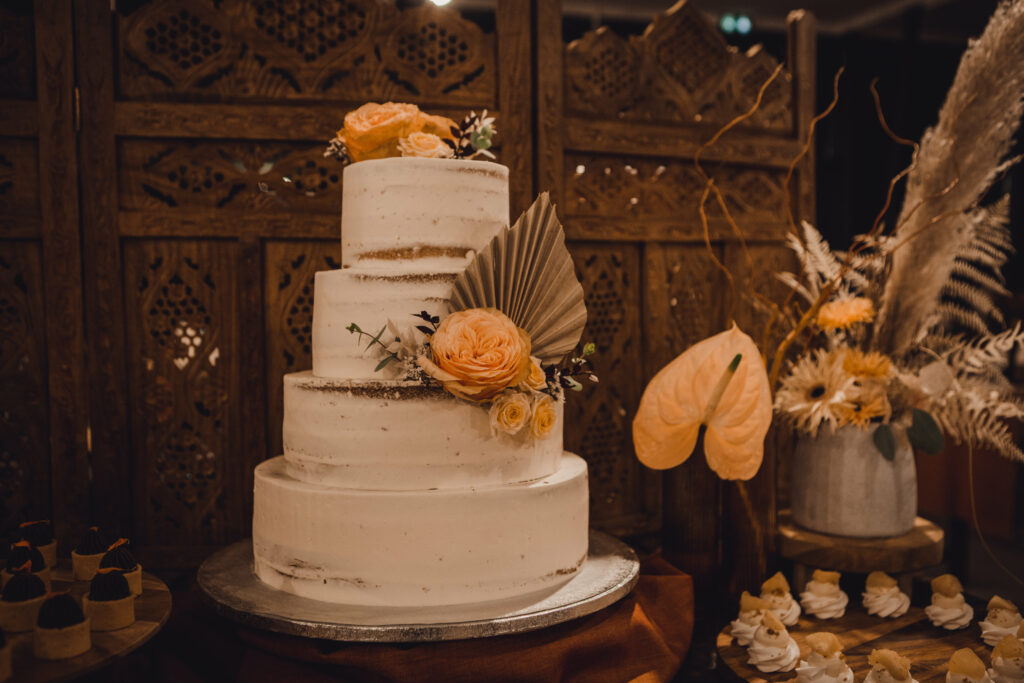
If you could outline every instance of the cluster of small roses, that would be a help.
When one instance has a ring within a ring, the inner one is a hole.
[[[531,343],[529,335],[498,309],[475,308],[451,313],[443,321],[425,311],[412,315],[425,323],[403,329],[391,321],[375,335],[364,331],[354,322],[347,327],[350,332],[369,338],[365,349],[380,345],[383,356],[376,369],[381,370],[393,362],[409,370],[403,373],[403,378],[438,382],[448,392],[464,400],[490,405],[489,415],[493,433],[517,434],[527,427],[534,438],[544,438],[550,435],[557,422],[556,401],[561,400],[563,388],[579,388],[579,383],[574,379],[586,366],[586,360],[574,358],[568,369],[542,368],[539,359],[530,355]],[[427,339],[424,343],[417,340],[417,331]],[[593,344],[584,348],[585,354],[593,351]]]
[[[480,115],[472,111],[459,126],[448,117],[427,115],[414,104],[388,102],[383,104],[368,103],[345,115],[343,127],[329,143],[324,152],[324,157],[335,158],[344,164],[367,160],[401,156],[428,158],[473,158],[479,155],[495,157],[489,150],[496,130],[493,117],[488,117],[486,110]]]

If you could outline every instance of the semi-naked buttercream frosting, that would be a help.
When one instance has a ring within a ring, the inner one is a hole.
[[[253,539],[256,573],[266,584],[307,598],[355,605],[430,606],[478,602],[516,597],[558,586],[574,576],[587,554],[588,496],[586,463],[580,457],[565,453],[556,474],[531,483],[489,487],[426,491],[375,491],[338,488],[297,481],[286,474],[283,457],[268,460],[256,467]]]
[[[554,428],[537,436],[529,427],[509,435],[493,422],[487,405],[461,399],[417,375],[413,357],[405,356],[380,368],[383,344],[420,345],[427,337],[410,338],[411,330],[445,320],[454,280],[494,236],[508,226],[508,168],[489,162],[443,159],[394,158],[353,163],[343,171],[342,269],[316,274],[311,371],[284,376],[283,456],[261,463],[255,473],[253,532],[254,570],[271,587],[316,600],[362,606],[430,607],[529,597],[555,589],[576,575],[588,552],[587,463],[562,449],[562,401],[554,401]],[[351,332],[353,322],[371,337]],[[425,311],[433,321],[415,317]]]
[[[375,369],[380,356],[360,345],[347,328],[353,321],[374,335],[389,319],[402,324],[413,321],[411,316],[422,311],[443,317],[454,279],[499,231],[509,226],[508,168],[495,163],[467,160],[395,158],[356,163],[344,170],[342,225],[342,270],[318,272],[315,279],[315,312],[313,328],[313,372],[316,376],[351,379],[381,379],[381,373]],[[393,376],[396,368],[388,368],[383,376]]]
[[[455,397],[436,386],[426,386],[418,382],[381,382],[326,379],[304,372],[285,375],[283,438],[287,473],[294,478],[324,484],[365,489],[408,490],[436,488],[477,487],[534,480],[553,474],[562,460],[562,430],[556,429],[546,438],[532,438],[528,429],[513,435],[491,432],[487,410]],[[562,421],[562,402],[554,403],[559,426]]]

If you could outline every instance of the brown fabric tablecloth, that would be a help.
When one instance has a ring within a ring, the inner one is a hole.
[[[175,663],[202,680],[281,681],[411,681],[456,683],[465,681],[512,682],[585,681],[589,683],[635,681],[646,683],[671,680],[687,654],[693,630],[693,590],[691,578],[658,557],[643,563],[638,583],[631,595],[595,614],[549,628],[528,633],[473,640],[410,644],[360,644],[306,639],[241,627],[218,617],[194,596],[176,602],[179,613],[170,618],[163,645],[177,651],[181,659]]]

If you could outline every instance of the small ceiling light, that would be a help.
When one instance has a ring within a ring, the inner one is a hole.
[[[735,26],[736,32],[742,35],[749,34],[752,29],[752,21],[747,15],[741,15],[736,19]]]
[[[451,1],[452,0],[430,0],[437,6],[444,6],[448,5]]]
[[[735,32],[737,23],[735,15],[730,14],[723,14],[720,20],[720,27],[723,32],[729,34]]]

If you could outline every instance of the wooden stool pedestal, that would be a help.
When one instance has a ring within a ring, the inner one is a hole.
[[[943,530],[925,518],[917,517],[912,531],[902,536],[887,538],[852,538],[828,535],[799,527],[793,522],[788,510],[780,511],[778,526],[779,553],[794,562],[793,585],[794,593],[802,590],[810,573],[817,568],[864,574],[878,570],[893,575],[899,582],[902,590],[910,595],[911,573],[941,563],[944,538]]]

